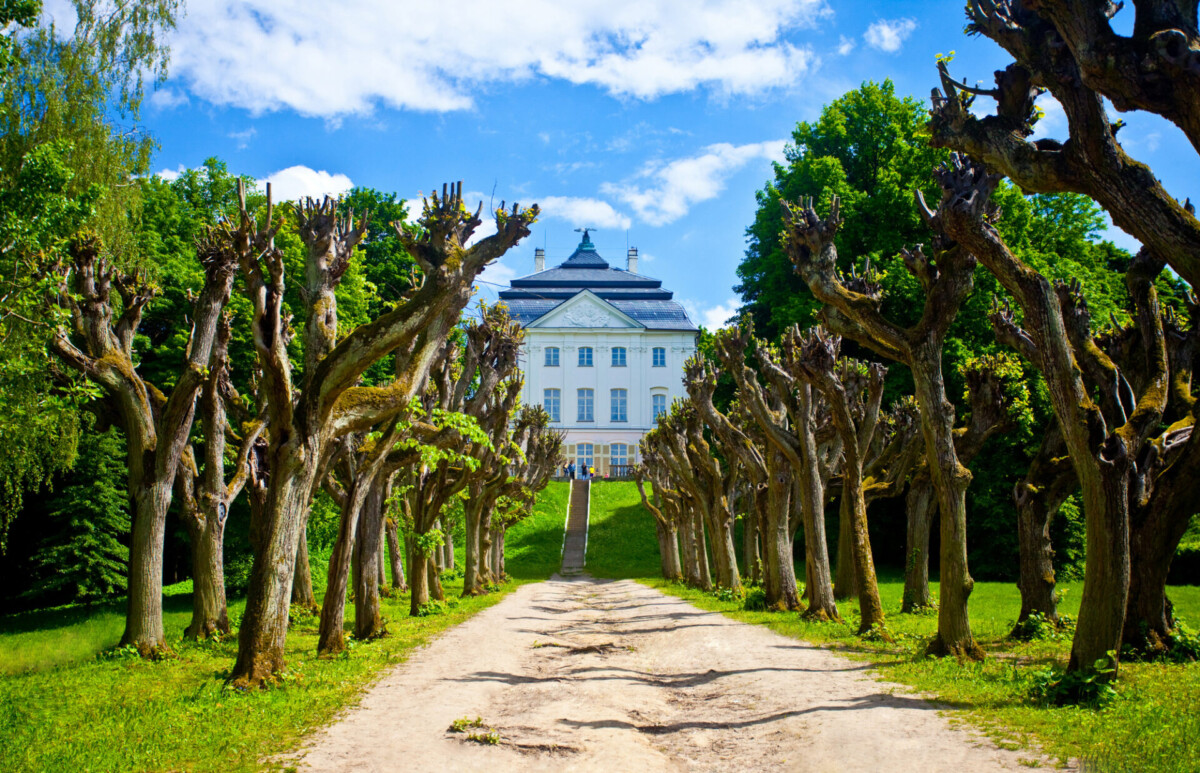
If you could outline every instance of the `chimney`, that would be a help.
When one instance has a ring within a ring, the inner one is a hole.
[[[631,273],[637,273],[638,267],[638,250],[635,246],[628,249],[627,266],[627,271]]]
[[[535,273],[545,271],[545,250],[542,248],[535,248]]]

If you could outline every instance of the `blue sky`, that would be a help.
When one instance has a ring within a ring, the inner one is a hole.
[[[814,119],[823,105],[865,80],[894,79],[899,92],[926,99],[936,82],[935,55],[954,50],[953,73],[969,82],[986,81],[1010,60],[993,42],[964,36],[963,0],[707,0],[514,0],[444,4],[401,0],[225,0],[192,0],[173,38],[172,78],[150,98],[143,120],[160,145],[153,168],[169,173],[218,155],[236,172],[274,180],[280,193],[294,197],[363,185],[414,197],[444,181],[461,179],[475,196],[541,204],[546,213],[528,240],[486,273],[489,289],[532,271],[534,246],[546,246],[549,265],[565,259],[579,239],[573,228],[592,225],[598,250],[615,264],[622,264],[627,243],[641,249],[641,272],[662,279],[702,324],[720,324],[735,308],[733,288],[755,199],[797,121]],[[1121,136],[1129,152],[1155,169],[1174,196],[1198,198],[1196,154],[1174,127],[1152,116],[1132,114]],[[1053,137],[1065,128],[1056,104],[1046,103],[1043,132]],[[1134,247],[1131,238],[1113,231],[1115,242]],[[61,0],[46,7],[62,19]],[[1132,23],[1128,9],[1116,21]]]

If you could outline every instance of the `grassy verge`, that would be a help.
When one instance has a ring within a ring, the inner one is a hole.
[[[740,601],[727,600],[658,578],[658,558],[652,516],[642,511],[632,484],[609,483],[594,487],[592,528],[587,564],[593,576],[630,577],[736,620],[766,626],[780,634],[825,645],[847,656],[870,662],[884,678],[933,695],[941,702],[965,711],[965,717],[1005,747],[1018,748],[1036,744],[1061,763],[1070,758],[1086,758],[1105,771],[1195,771],[1200,751],[1200,664],[1123,664],[1116,698],[1103,709],[1040,706],[1028,697],[1036,673],[1050,664],[1065,664],[1071,643],[1067,636],[1019,644],[1006,638],[1019,608],[1019,593],[1011,583],[978,582],[971,597],[971,627],[990,657],[981,663],[960,664],[956,661],[923,657],[923,647],[936,631],[936,615],[899,615],[903,586],[900,575],[881,570],[880,593],[896,644],[867,641],[854,635],[859,617],[857,600],[839,603],[845,624],[805,623],[798,615],[745,611]],[[1200,587],[1182,585],[1169,591],[1179,617],[1200,624]],[[1073,616],[1078,612],[1081,584],[1063,584],[1062,611]],[[598,496],[614,506],[601,513]]]
[[[389,621],[389,636],[374,641],[357,643],[340,658],[316,658],[317,618],[304,614],[293,621],[287,641],[287,672],[276,688],[243,694],[222,687],[236,653],[236,641],[192,643],[181,640],[190,616],[190,587],[173,587],[166,601],[165,625],[176,657],[151,663],[112,649],[123,631],[123,604],[60,608],[0,618],[0,771],[168,770],[235,771],[260,769],[265,758],[297,748],[306,732],[325,723],[357,697],[382,669],[400,662],[439,633],[496,603],[521,582],[543,579],[558,567],[565,502],[553,489],[542,497],[533,517],[513,528],[508,538],[508,568],[516,580],[490,596],[458,600],[462,579],[449,579],[444,588],[453,605],[442,615],[409,619],[407,595],[383,600],[383,614]],[[232,601],[230,613],[236,626],[245,602]],[[353,605],[347,609],[347,627],[352,629]]]

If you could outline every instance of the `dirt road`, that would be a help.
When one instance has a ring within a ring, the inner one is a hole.
[[[956,771],[1023,770],[1017,759],[1034,755],[1001,750],[975,735],[953,728],[932,704],[872,678],[866,666],[758,627],[735,622],[629,581],[600,581],[584,577],[529,585],[444,635],[387,675],[335,724],[313,736],[300,761],[301,769],[328,771],[466,771],[589,770],[650,772],[663,770]],[[455,719],[482,717],[485,727],[451,732]],[[468,740],[469,733],[485,736],[494,728],[499,743]]]

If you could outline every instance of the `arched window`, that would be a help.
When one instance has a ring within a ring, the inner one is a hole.
[[[627,351],[625,347],[613,347],[612,352],[612,367],[626,367],[627,363]]]
[[[593,471],[595,466],[593,448],[593,444],[589,443],[580,443],[576,445],[577,475],[581,475],[585,466]]]
[[[652,423],[656,423],[660,415],[667,413],[667,399],[665,394],[652,394]]]
[[[545,389],[544,392],[543,406],[549,415],[551,422],[557,422],[561,421],[561,391],[558,389]]]
[[[627,405],[628,401],[626,389],[619,388],[611,390],[611,414],[610,418],[612,422],[628,422]]]
[[[654,347],[652,351],[652,367],[666,367],[666,351],[665,347]]]
[[[594,391],[589,388],[582,388],[577,391],[578,397],[578,407],[577,420],[581,422],[590,422],[594,421]]]
[[[559,354],[560,356],[560,351],[558,347],[547,347],[545,350],[545,359],[544,363],[545,367],[558,367],[560,363]]]
[[[580,347],[579,351],[578,362],[578,367],[593,367],[593,351],[592,347]]]

